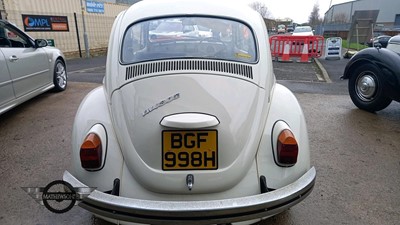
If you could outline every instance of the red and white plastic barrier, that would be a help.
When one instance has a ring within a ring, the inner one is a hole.
[[[324,45],[324,38],[321,36],[302,36],[280,35],[270,36],[270,41],[271,51],[272,57],[278,61],[285,62],[292,62],[291,58],[299,58],[298,62],[309,62],[309,58],[318,58],[322,56]]]

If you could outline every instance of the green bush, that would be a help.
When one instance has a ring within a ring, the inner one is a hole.
[[[368,46],[362,44],[354,43],[350,43],[350,46],[348,46],[348,44],[347,40],[342,40],[342,48],[347,48],[355,50],[361,50],[368,47]]]

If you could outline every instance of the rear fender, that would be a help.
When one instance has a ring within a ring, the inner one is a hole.
[[[384,83],[386,91],[385,91],[391,98],[395,100],[400,101],[400,92],[398,92],[398,87],[400,87],[400,56],[392,51],[385,49],[368,48],[361,51],[352,57],[347,64],[343,74],[342,79],[348,79],[353,76],[355,71],[359,66],[367,64],[372,64],[379,68],[381,72],[380,75]]]
[[[276,84],[272,92],[272,99],[267,121],[263,132],[257,156],[257,161],[259,176],[266,176],[267,187],[271,189],[277,189],[293,182],[307,172],[310,168],[310,153],[307,128],[303,112],[296,98],[290,90],[280,84]],[[272,134],[275,123],[279,121],[282,121],[286,123],[294,135],[297,141],[299,150],[297,162],[294,166],[288,167],[282,167],[277,165],[274,159],[274,151],[272,141]]]
[[[103,86],[102,86],[95,89],[88,94],[81,103],[76,115],[73,128],[72,137],[72,163],[70,173],[76,177],[89,187],[94,187],[101,191],[108,191],[112,189],[114,178],[121,178],[123,159],[115,134],[106,100],[106,95]],[[106,151],[104,158],[104,165],[100,170],[92,171],[87,171],[81,167],[80,156],[80,147],[84,139],[90,131],[97,123],[104,127],[106,135],[106,141],[102,140],[103,147]]]

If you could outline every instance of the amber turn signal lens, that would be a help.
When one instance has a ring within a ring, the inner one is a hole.
[[[277,146],[277,158],[280,164],[284,166],[292,166],[297,162],[298,152],[298,145],[296,140],[293,134],[290,130],[286,129],[279,134]]]
[[[86,137],[81,146],[80,150],[80,154],[81,166],[86,169],[98,169],[101,167],[102,159],[102,146],[100,138],[97,134],[93,133],[89,133]]]

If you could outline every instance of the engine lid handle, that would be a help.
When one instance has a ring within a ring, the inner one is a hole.
[[[206,114],[200,113],[181,113],[177,114],[174,114],[166,116],[159,122],[162,126],[174,128],[181,128],[185,129],[190,128],[205,128],[215,126],[219,124],[220,123],[218,119],[214,116]]]

